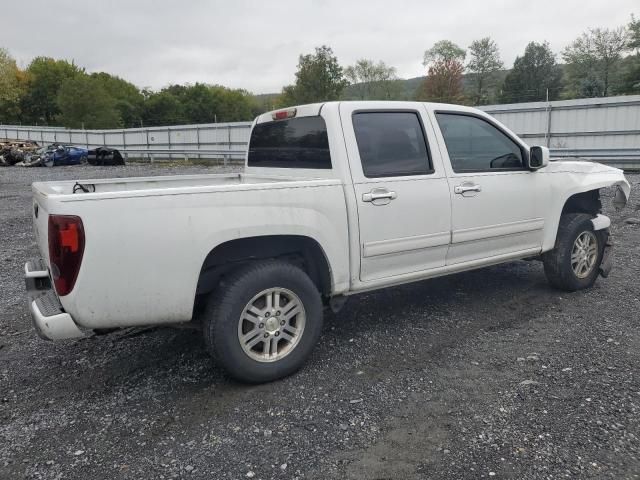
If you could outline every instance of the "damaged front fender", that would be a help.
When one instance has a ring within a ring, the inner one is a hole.
[[[616,192],[613,200],[613,204],[616,209],[619,210],[625,207],[628,201],[630,190],[629,184],[626,183],[627,188],[626,193],[622,185],[616,185]]]
[[[615,187],[616,191],[613,201],[615,209],[621,209],[627,204],[630,194],[630,186],[622,170],[597,163],[585,161],[566,161],[560,160],[551,162],[548,166],[540,170],[548,175],[549,183],[549,209],[545,220],[548,227],[545,231],[542,252],[553,249],[561,215],[565,207],[573,196],[595,191],[605,188]],[[596,218],[599,202],[595,205],[588,205],[595,218],[594,228],[601,227],[604,222]]]
[[[617,168],[607,166],[599,163],[583,161],[571,161],[559,160],[551,162],[545,170],[547,172],[553,174],[555,188],[566,191],[567,196],[577,193],[609,187],[616,187],[616,193],[613,201],[615,208],[619,209],[624,207],[628,201],[630,194],[630,184],[626,179],[622,170]]]

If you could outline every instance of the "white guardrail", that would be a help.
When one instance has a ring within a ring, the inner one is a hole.
[[[186,161],[193,159],[221,159],[226,166],[230,160],[244,160],[246,154],[246,150],[219,150],[197,149],[168,150],[156,149],[145,149],[127,148],[125,149],[119,149],[127,161],[131,158],[143,159],[147,159],[152,163],[157,159],[170,159],[178,157],[182,158]]]

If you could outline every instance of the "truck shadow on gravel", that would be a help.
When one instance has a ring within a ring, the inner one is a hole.
[[[199,330],[163,328],[156,328],[131,337],[119,337],[118,333],[84,339],[71,343],[43,344],[38,340],[35,346],[45,350],[47,376],[54,379],[45,383],[62,399],[72,392],[74,396],[105,400],[129,390],[134,391],[142,386],[155,389],[161,395],[169,394],[173,401],[193,402],[202,400],[198,394],[211,398],[205,402],[217,411],[224,407],[219,398],[225,391],[240,393],[257,389],[287,396],[288,382],[296,382],[296,377],[301,376],[315,384],[333,381],[330,372],[346,365],[354,365],[363,371],[363,380],[376,381],[405,368],[406,354],[437,359],[440,352],[453,347],[464,338],[479,331],[507,328],[525,321],[541,308],[540,296],[551,296],[538,263],[516,262],[351,297],[341,312],[334,314],[327,310],[322,337],[310,360],[299,373],[283,381],[256,387],[240,384],[226,377],[206,352]],[[42,380],[43,369],[22,371],[22,380],[35,388]],[[428,337],[428,343],[411,340]],[[335,383],[339,389],[340,377]]]
[[[326,310],[323,334],[309,364],[302,368],[308,376],[320,365],[331,368],[331,359],[337,351],[365,359],[369,357],[374,361],[380,355],[372,353],[362,341],[377,335],[399,339],[411,332],[436,331],[433,322],[439,322],[438,328],[449,325],[442,335],[430,338],[429,350],[436,356],[438,351],[450,347],[466,335],[480,330],[493,331],[512,327],[539,313],[541,308],[552,308],[553,302],[551,298],[542,301],[540,297],[557,297],[557,293],[549,288],[537,262],[517,262],[415,283],[352,297],[338,314]],[[104,388],[124,383],[135,384],[138,376],[150,375],[158,380],[173,373],[181,374],[205,388],[209,385],[242,389],[244,385],[227,378],[205,351],[199,330],[160,327],[144,331],[140,335],[119,337],[115,334],[84,339],[74,345],[55,350],[62,355],[74,354],[84,357],[93,365],[86,377],[86,388],[95,391],[95,375],[99,370]],[[75,379],[74,389],[83,388],[82,375]],[[387,360],[384,371],[395,368],[393,362]],[[456,335],[451,335],[451,329],[456,330]]]

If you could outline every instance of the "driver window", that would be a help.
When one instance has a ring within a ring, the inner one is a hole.
[[[454,172],[458,173],[509,170],[521,170],[525,168],[522,151],[519,145],[489,122],[477,117],[459,114],[437,113],[437,120],[445,142]]]

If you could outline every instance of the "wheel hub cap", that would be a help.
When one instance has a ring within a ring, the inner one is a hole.
[[[593,270],[596,264],[598,256],[598,245],[596,237],[594,233],[590,231],[585,231],[578,235],[574,243],[571,254],[571,266],[574,273],[578,278],[585,278],[589,276]]]
[[[278,330],[280,325],[279,324],[277,320],[277,319],[272,317],[272,318],[267,319],[265,327],[268,332],[272,333]]]
[[[284,288],[277,287],[262,291],[252,298],[244,308],[238,323],[238,338],[244,353],[254,360],[261,362],[271,362],[279,360],[286,356],[297,346],[303,333],[306,321],[306,314],[301,299],[293,292]]]

